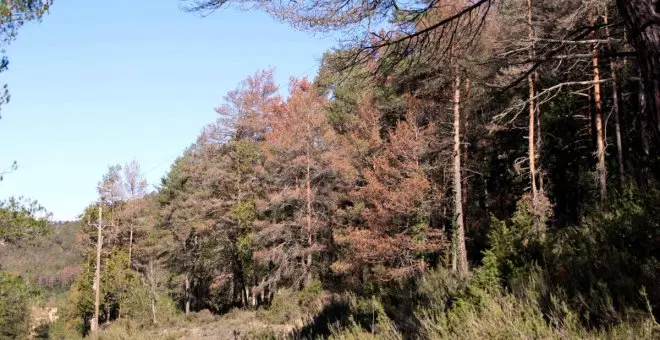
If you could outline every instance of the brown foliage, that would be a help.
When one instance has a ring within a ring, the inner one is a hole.
[[[440,250],[444,245],[442,232],[428,227],[430,183],[425,172],[423,160],[430,147],[435,130],[432,125],[421,125],[421,119],[415,113],[414,99],[408,101],[409,110],[402,121],[397,122],[392,130],[381,133],[380,115],[370,98],[364,98],[358,106],[356,123],[344,144],[344,152],[358,177],[358,184],[350,194],[352,206],[345,211],[354,217],[349,219],[346,228],[335,231],[335,240],[346,247],[346,259],[332,265],[335,271],[346,272],[370,268],[376,279],[384,281],[422,272],[426,267],[425,257],[428,253]]]

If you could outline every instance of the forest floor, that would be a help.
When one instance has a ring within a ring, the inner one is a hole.
[[[251,338],[256,335],[265,333],[274,334],[286,334],[293,330],[294,325],[274,325],[266,323],[258,317],[257,312],[236,310],[226,315],[217,318],[213,321],[206,323],[198,324],[191,328],[180,329],[181,339],[191,340],[222,339],[236,339]]]
[[[111,340],[134,339],[138,340],[165,339],[172,340],[176,339],[193,340],[228,339],[253,339],[264,335],[277,336],[283,336],[290,333],[294,329],[293,325],[270,324],[262,319],[257,311],[235,310],[221,316],[215,316],[208,313],[192,313],[190,318],[183,319],[175,321],[170,324],[160,324],[156,327],[139,330],[126,331],[125,325],[116,324],[102,328],[100,339]]]

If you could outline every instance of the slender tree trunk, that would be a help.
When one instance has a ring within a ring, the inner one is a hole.
[[[464,217],[462,199],[461,157],[461,143],[460,134],[461,116],[460,117],[461,81],[460,69],[457,63],[455,72],[454,95],[454,148],[453,146],[454,194],[455,209],[454,213],[455,227],[455,239],[454,252],[452,262],[452,270],[462,275],[466,274],[468,270],[466,245],[465,244]]]
[[[277,289],[277,284],[275,283],[271,283],[270,285],[269,283],[268,300],[271,301],[272,301],[275,293]]]
[[[185,275],[185,290],[184,294],[185,306],[185,313],[187,316],[190,312],[190,286],[189,275],[187,272]]]
[[[152,316],[152,320],[153,324],[157,324],[157,320],[156,315],[157,311],[156,308],[156,302],[155,279],[155,271],[153,263],[153,259],[149,259],[149,264],[150,290],[151,302]]]
[[[528,149],[529,167],[532,195],[532,204],[534,208],[536,207],[537,197],[536,170],[536,160],[535,145],[536,141],[535,136],[535,99],[534,78],[534,74],[529,74],[528,78],[529,94],[529,102],[528,104],[529,108],[528,139]],[[530,59],[533,59],[535,54],[534,40],[535,36],[533,27],[532,14],[532,5],[531,0],[527,0],[527,13],[528,35],[532,45],[530,46],[529,55]]]
[[[129,267],[131,267],[132,263],[132,252],[133,234],[133,226],[132,224],[128,227],[130,228],[129,239],[129,249],[128,253],[129,261]]]
[[[484,192],[483,191],[484,197],[484,206],[486,210],[488,210],[490,206],[489,200],[490,196],[488,190],[488,182],[486,178],[483,178],[483,182]]]
[[[616,0],[619,10],[626,23],[628,35],[629,39],[639,55],[639,63],[644,84],[648,112],[655,122],[656,137],[660,139],[660,6],[656,0]]]
[[[245,307],[251,306],[250,305],[251,301],[250,290],[249,286],[247,284],[244,288],[245,294]]]
[[[237,279],[235,278],[231,280],[230,281],[229,293],[230,291],[232,295],[232,304],[235,303],[236,303],[237,298],[236,285]]]
[[[311,149],[312,138],[311,123],[310,110],[307,110],[307,133],[308,139],[306,147],[306,179],[305,177],[306,185],[306,219],[308,238],[308,247],[312,247],[313,242],[312,221],[312,207],[311,176]],[[307,257],[307,261],[306,265],[307,275],[305,284],[309,284],[312,280],[312,261],[313,259],[311,251],[310,251]]]
[[[625,41],[629,41],[628,36],[628,31],[627,27],[624,26],[623,29],[623,40]],[[624,56],[623,61],[624,68],[627,68],[628,66],[628,58]]]
[[[537,158],[536,166],[537,178],[538,182],[537,193],[543,195],[544,193],[544,173],[541,160],[542,149],[543,145],[541,117],[540,112],[540,105],[539,100],[536,100],[535,110],[536,114],[536,125],[537,129],[536,134],[536,147],[535,154]],[[535,72],[535,84],[539,84],[539,77],[537,72]]]
[[[96,259],[94,279],[93,285],[94,295],[94,312],[93,317],[90,324],[91,332],[94,333],[98,332],[99,311],[100,303],[100,276],[101,256],[103,240],[102,229],[103,224],[102,215],[102,206],[99,204],[98,214],[99,213],[98,219],[97,232],[97,244]]]
[[[152,320],[153,324],[157,324],[156,313],[156,303],[155,298],[152,294],[151,300],[152,318]]]
[[[107,306],[106,307],[106,318],[105,323],[107,326],[110,322],[110,315],[111,309],[109,305]]]
[[[595,46],[593,49],[593,56],[592,60],[593,66],[594,90],[595,119],[596,131],[597,155],[597,170],[599,179],[600,195],[601,200],[605,200],[607,193],[607,176],[605,160],[605,146],[602,116],[602,108],[600,82],[598,51]]]
[[[646,102],[646,94],[644,82],[640,82],[639,85],[640,86],[639,91],[640,118],[641,127],[640,128],[641,132],[641,136],[642,148],[646,156],[650,156],[650,146],[648,122],[648,108]]]
[[[544,234],[542,231],[538,206],[539,198],[539,189],[543,193],[543,183],[542,174],[539,176],[537,162],[540,158],[541,137],[540,114],[540,105],[539,101],[535,99],[536,94],[535,87],[535,83],[539,77],[537,71],[528,75],[529,99],[529,108],[528,135],[528,149],[529,167],[532,197],[533,223],[532,230],[539,240],[544,240]],[[527,0],[527,16],[528,36],[530,41],[529,58],[534,60],[536,53],[535,47],[536,33],[534,27],[532,0]],[[538,188],[537,185],[537,176],[538,178]]]
[[[591,148],[595,148],[596,144],[596,141],[594,131],[593,105],[593,101],[591,100],[593,97],[593,91],[590,87],[590,89],[588,89],[589,100],[588,107],[588,116],[587,114],[588,120],[588,131],[590,146]]]
[[[535,206],[537,200],[537,196],[536,171],[535,134],[535,113],[534,106],[533,102],[529,102],[529,112],[528,135],[528,150],[529,166],[530,178],[532,194],[532,201]],[[528,78],[529,86],[529,94],[531,100],[534,96],[535,92],[533,82],[533,77],[531,74]]]
[[[612,93],[613,107],[612,107],[615,126],[615,133],[617,152],[617,158],[619,177],[619,182],[622,190],[625,183],[625,173],[623,159],[623,150],[621,132],[619,113],[619,96],[617,76],[618,66],[618,62],[615,60],[611,60],[610,65],[611,69],[612,85]],[[605,31],[608,44],[608,48],[612,53],[612,46],[610,32],[608,26],[605,26]],[[604,24],[608,25],[608,17],[607,13],[603,16]]]
[[[246,306],[247,308],[249,304],[248,299],[249,301],[248,294],[248,289],[244,283],[243,283],[241,291],[242,299],[242,304],[245,309]]]
[[[465,168],[469,167],[469,141],[467,137],[469,129],[469,112],[465,111],[463,115],[464,127],[463,133],[465,137],[463,142],[463,162],[462,166]],[[463,190],[462,195],[463,204],[464,208],[467,206],[469,190],[469,182],[467,179],[466,182],[462,187]],[[469,98],[471,87],[471,81],[469,77],[466,77],[465,82],[465,93],[464,97]],[[467,177],[465,169],[463,172],[464,176],[463,178]]]

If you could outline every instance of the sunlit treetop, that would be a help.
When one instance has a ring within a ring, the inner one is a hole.
[[[4,201],[0,201],[0,243],[5,244],[20,244],[36,240],[39,237],[47,233],[50,215],[38,202],[26,199],[22,197],[12,197]]]

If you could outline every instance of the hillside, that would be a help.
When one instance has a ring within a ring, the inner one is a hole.
[[[83,250],[78,242],[80,227],[80,222],[63,222],[49,225],[47,233],[35,240],[31,240],[28,244],[20,245],[6,245],[0,248],[0,265],[2,269],[21,277],[29,283],[35,285],[43,293],[43,297],[47,300],[67,291],[77,276],[81,272],[83,260]]]

